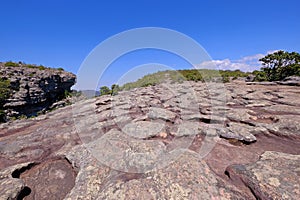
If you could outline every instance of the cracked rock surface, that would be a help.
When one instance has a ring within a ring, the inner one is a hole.
[[[8,117],[16,117],[22,115],[31,116],[35,114],[40,111],[45,111],[59,106],[65,102],[57,102],[57,100],[61,100],[63,95],[64,95],[65,91],[70,91],[71,86],[75,84],[76,80],[76,76],[72,73],[55,69],[47,68],[42,70],[37,67],[30,67],[22,66],[25,64],[21,64],[17,67],[8,67],[3,64],[5,63],[0,63],[0,79],[6,79],[10,81],[11,95],[6,101],[4,105],[4,109]]]
[[[219,83],[211,84],[188,82],[159,85],[119,92],[117,96],[104,96],[77,102],[71,105],[32,119],[18,120],[0,125],[0,199],[75,199],[300,199],[299,191],[300,121],[299,86],[268,84],[250,84],[240,81],[224,84]]]
[[[300,197],[300,184],[299,186],[300,168],[299,164],[300,162],[300,155],[294,155],[277,152],[267,151],[263,153],[258,161],[254,163],[243,165],[233,165],[228,167],[227,172],[231,179],[237,182],[241,182],[251,189],[256,196],[260,199],[292,199]]]

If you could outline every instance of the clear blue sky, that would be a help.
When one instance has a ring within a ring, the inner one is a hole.
[[[198,0],[177,1],[161,0],[138,0],[118,1],[112,0],[108,1],[58,0],[1,0],[0,23],[1,27],[0,36],[0,61],[21,61],[55,67],[62,67],[67,70],[76,73],[84,59],[94,47],[104,40],[113,35],[129,29],[143,27],[162,27],[172,29],[183,33],[194,39],[204,47],[214,60],[238,60],[244,57],[259,54],[264,54],[271,50],[281,49],[300,52],[300,0],[208,0],[204,1]],[[119,63],[119,68],[127,64],[132,65],[136,62],[140,64],[151,62],[157,62],[171,65],[172,63],[164,63],[164,55],[159,56],[157,52],[148,51],[141,56],[130,57]],[[114,82],[114,76],[104,80],[104,84],[110,84]]]

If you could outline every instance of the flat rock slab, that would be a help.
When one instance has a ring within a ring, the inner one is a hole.
[[[13,199],[17,199],[17,198],[20,194],[24,187],[25,186],[23,181],[19,179],[13,178],[9,178],[5,179],[1,179],[0,188],[0,199],[2,200]]]
[[[228,123],[228,127],[224,131],[220,132],[220,135],[225,138],[231,139],[235,139],[246,142],[250,143],[256,141],[256,137],[252,134],[257,131],[255,127],[253,127],[243,124],[233,122],[229,122],[231,123]]]
[[[256,162],[251,164],[241,165],[233,165],[227,168],[226,172],[233,181],[237,184],[245,184],[245,186],[251,189],[255,196],[259,199],[293,199],[297,200],[300,199],[300,187],[299,183],[300,177],[300,155],[296,155],[288,154],[277,152],[268,151],[261,155],[260,159]]]
[[[184,122],[180,124],[177,127],[176,126],[177,130],[171,132],[172,135],[180,137],[185,136],[194,136],[200,133],[200,131],[202,127],[200,127],[200,123],[198,122],[191,122],[187,121],[189,122]]]
[[[42,199],[56,200],[63,199],[68,194],[73,187],[75,183],[75,179],[76,175],[71,165],[65,160],[55,160],[53,161],[49,161],[36,166],[23,173],[20,177],[24,182],[27,187],[30,188],[31,192],[26,198],[27,200]]]
[[[125,181],[120,181],[110,184],[99,194],[98,199],[131,199],[129,200],[138,199],[220,199],[250,199],[241,193],[233,186],[224,185],[224,187],[218,187],[224,184],[221,179],[214,174],[203,160],[201,160],[195,152],[185,151],[175,162],[160,170],[145,174],[141,177]]]
[[[148,117],[151,119],[159,119],[171,121],[172,120],[176,117],[176,114],[166,109],[160,108],[151,107],[149,110]]]
[[[165,146],[161,141],[155,140],[141,140],[135,139],[126,134],[119,131],[113,129],[106,134],[102,137],[86,145],[93,155],[98,160],[103,164],[119,171],[132,172],[138,173],[147,171],[151,170],[156,167],[157,162],[161,159],[164,154],[166,150]]]
[[[164,125],[164,123],[148,121],[136,121],[138,122],[133,122],[129,123],[122,128],[122,131],[129,136],[133,137],[134,138],[141,138],[139,139],[151,137],[156,135],[163,131]]]

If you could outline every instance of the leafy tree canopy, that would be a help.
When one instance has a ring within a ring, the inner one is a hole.
[[[300,54],[296,52],[291,52],[283,51],[281,50],[268,55],[260,59],[259,61],[261,61],[263,66],[262,69],[266,76],[269,81],[276,81],[281,80],[287,77],[287,76],[296,75],[300,75],[300,70],[299,72],[300,66]]]
[[[102,86],[101,88],[100,86],[100,95],[102,96],[103,95],[107,95],[111,94],[111,90],[106,86]]]

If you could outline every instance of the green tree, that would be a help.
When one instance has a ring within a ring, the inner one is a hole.
[[[115,84],[114,83],[111,87],[111,93],[112,95],[116,95],[118,92],[119,90],[120,92],[120,88],[119,85]]]
[[[267,76],[269,81],[274,81],[281,80],[288,76],[295,75],[295,71],[297,71],[299,67],[300,63],[300,54],[295,52],[277,51],[262,58],[258,61],[261,61],[263,65],[262,70],[262,71],[266,73],[266,78]],[[294,69],[291,71],[289,70]]]
[[[268,78],[265,72],[263,71],[256,70],[252,72],[253,74],[254,75],[255,75],[254,81],[262,82],[263,81],[268,81]]]
[[[102,96],[103,95],[107,95],[111,94],[111,90],[106,86],[102,86],[101,88],[100,86],[100,95]]]

